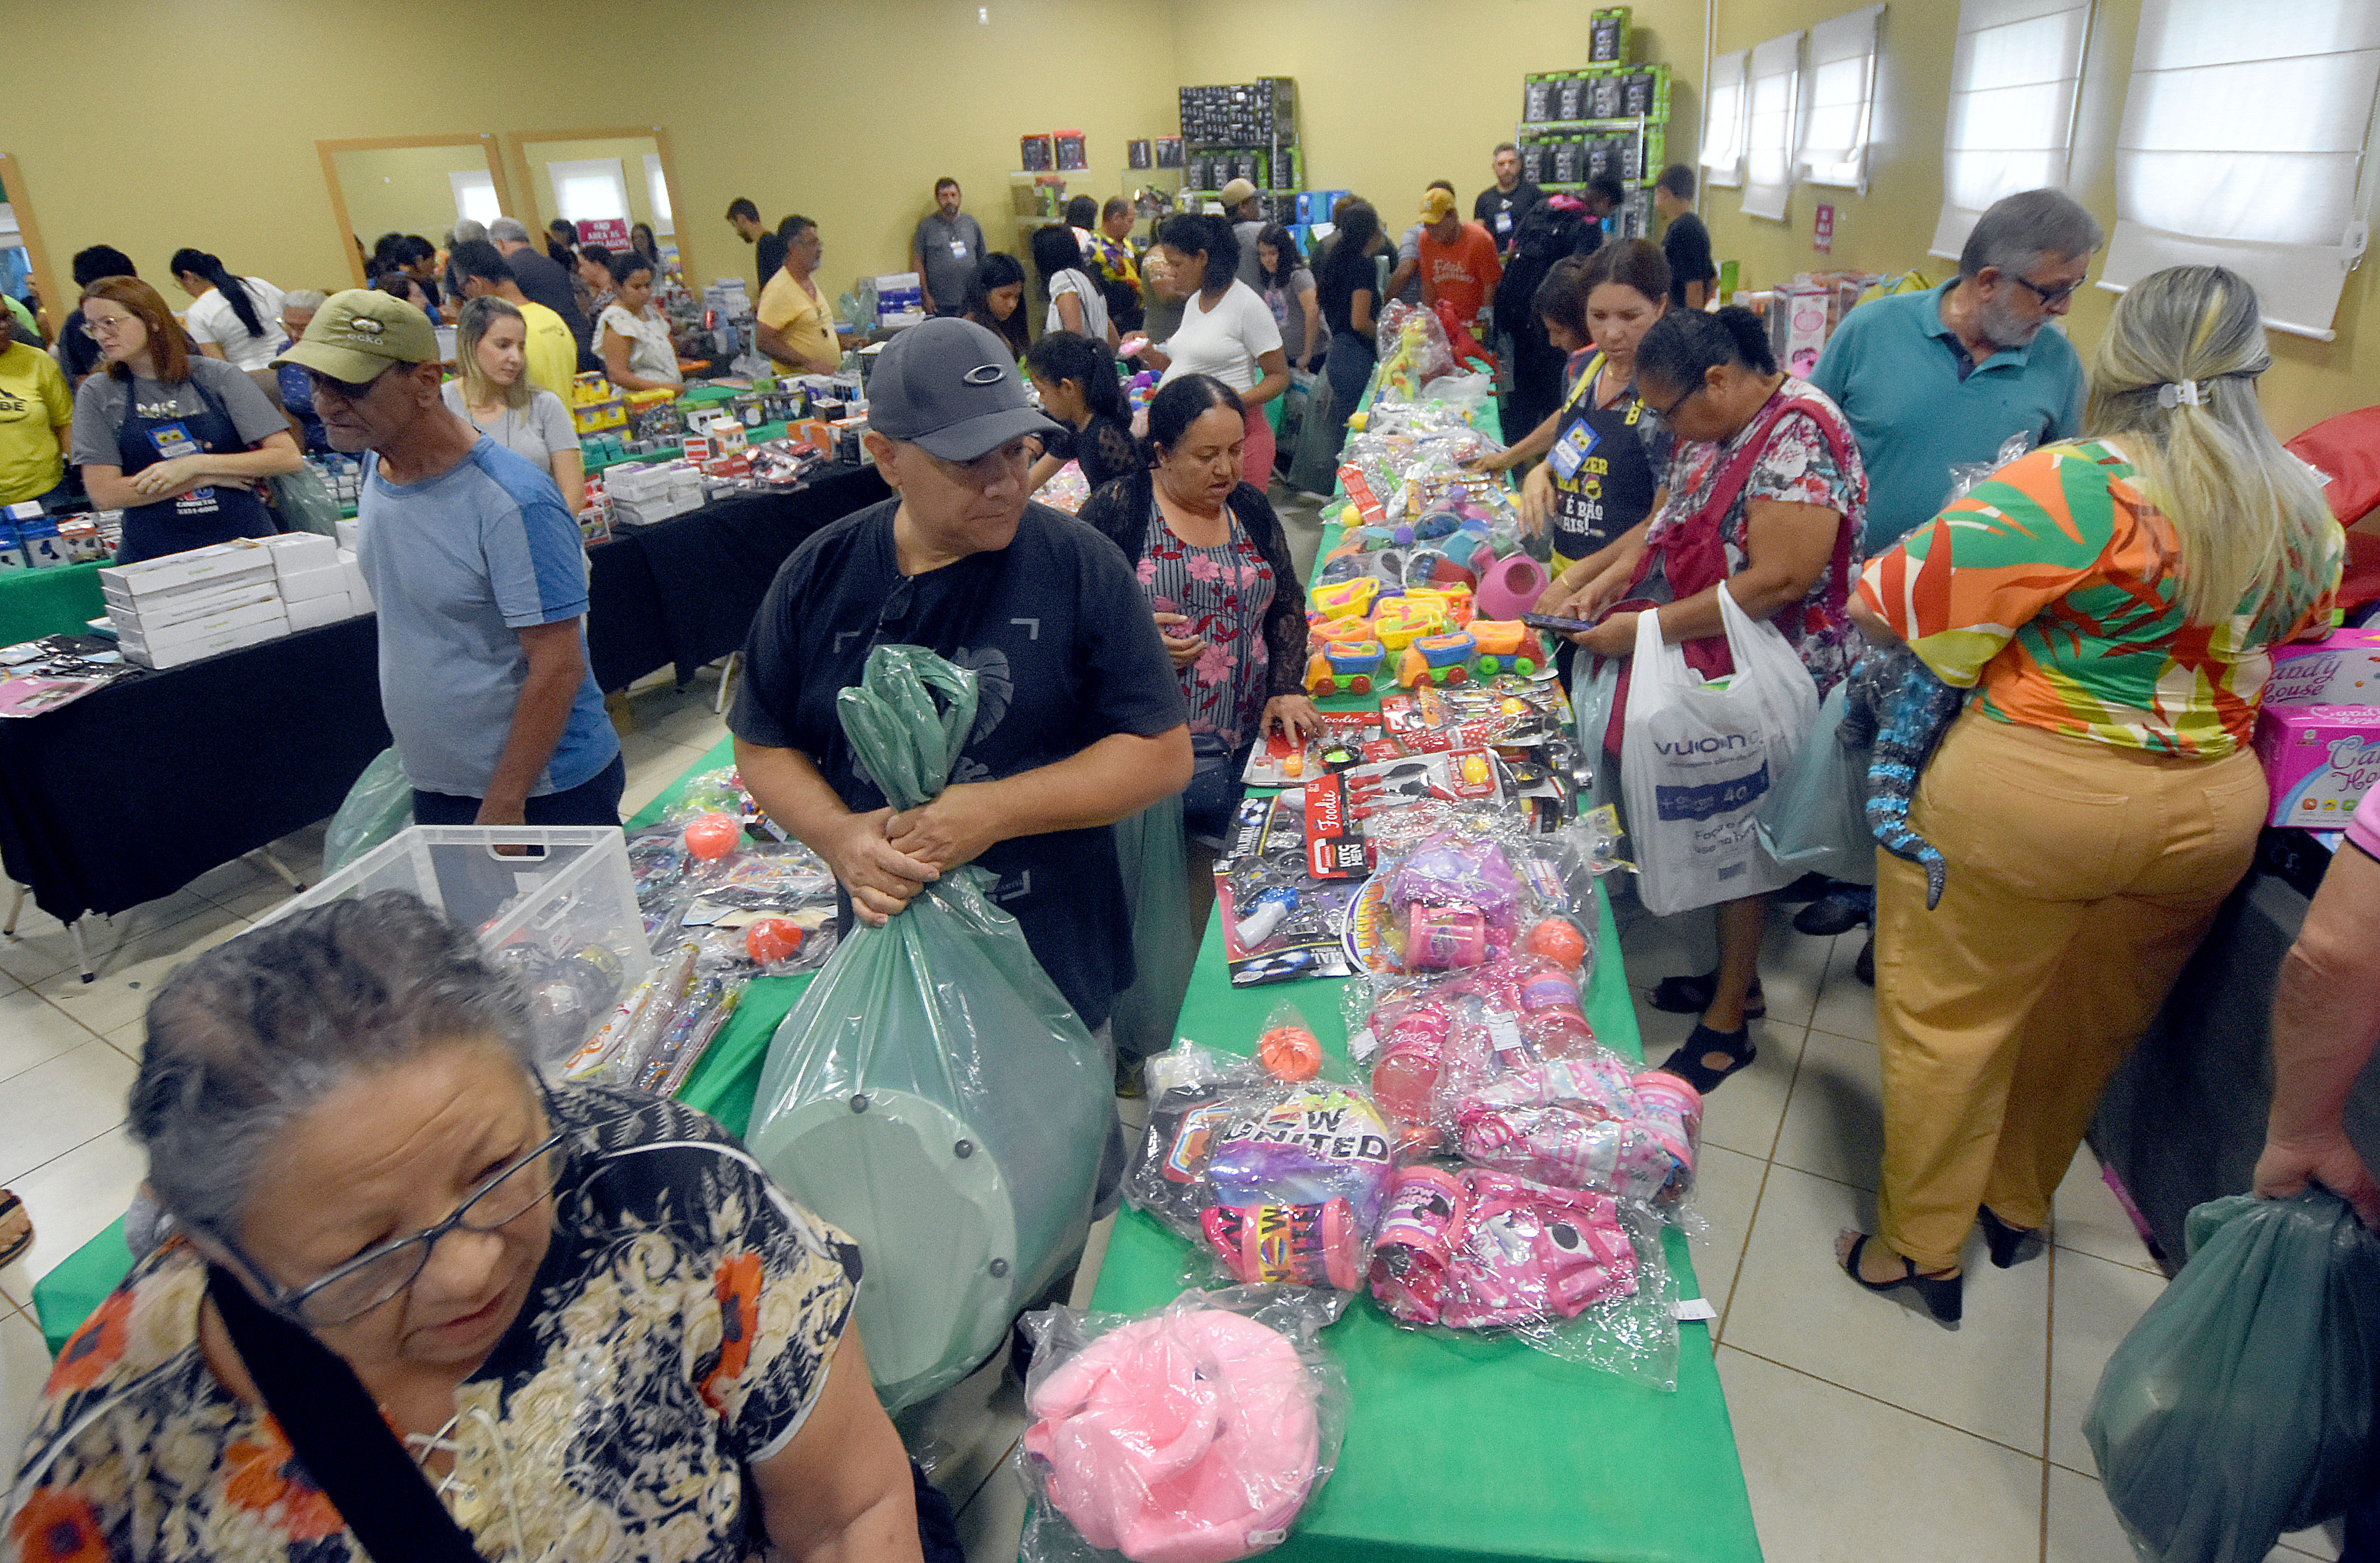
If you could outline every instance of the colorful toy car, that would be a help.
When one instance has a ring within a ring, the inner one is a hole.
[[[1470,664],[1476,652],[1476,642],[1471,632],[1460,630],[1454,632],[1422,636],[1412,641],[1400,655],[1396,673],[1398,685],[1409,688],[1420,685],[1459,685],[1470,677]]]
[[[1441,600],[1433,594],[1410,594],[1380,603],[1372,617],[1378,638],[1389,650],[1402,650],[1419,637],[1443,632],[1448,619]]]
[[[1326,619],[1361,617],[1369,612],[1382,583],[1375,577],[1361,576],[1340,583],[1317,587],[1309,594],[1310,600]]]
[[[1474,666],[1475,676],[1486,679],[1507,673],[1528,676],[1546,665],[1548,659],[1542,642],[1534,631],[1519,621],[1474,620],[1468,627],[1477,643],[1478,654]]]
[[[1372,620],[1364,616],[1325,620],[1309,624],[1308,636],[1309,647],[1318,652],[1326,642],[1342,644],[1359,641],[1371,641],[1377,638]]]
[[[1310,659],[1305,682],[1307,693],[1318,699],[1334,694],[1370,694],[1387,654],[1387,648],[1377,639],[1366,639],[1324,643]]]
[[[1459,585],[1408,588],[1403,594],[1410,598],[1419,598],[1436,602],[1443,612],[1445,628],[1463,628],[1471,622],[1475,610],[1474,593],[1470,588]]]

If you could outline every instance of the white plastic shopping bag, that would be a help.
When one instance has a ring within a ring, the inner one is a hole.
[[[1662,915],[1783,888],[1799,871],[1781,866],[1762,848],[1756,825],[1760,808],[1814,722],[1818,703],[1812,678],[1778,629],[1743,614],[1721,584],[1718,595],[1735,672],[1728,678],[1706,682],[1688,666],[1682,648],[1663,641],[1655,612],[1640,614],[1622,743],[1621,777],[1643,903]]]

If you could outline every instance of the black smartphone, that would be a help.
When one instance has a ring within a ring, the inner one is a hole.
[[[1560,633],[1586,632],[1597,627],[1596,621],[1565,616],[1524,612],[1518,616],[1523,624],[1534,628]]]

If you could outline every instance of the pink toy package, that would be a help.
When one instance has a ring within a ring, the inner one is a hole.
[[[2320,640],[2271,647],[2272,672],[2262,692],[2265,706],[2306,705],[2380,706],[2380,627],[2336,630]]]
[[[2273,806],[2267,819],[2270,825],[2322,830],[2344,829],[2364,794],[2380,775],[2380,708],[2349,705],[2267,705],[2262,709],[2254,745],[2265,771]]]

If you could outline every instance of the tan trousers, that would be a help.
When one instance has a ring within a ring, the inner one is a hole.
[[[2248,868],[2266,806],[2266,784],[2252,752],[2205,761],[2149,755],[1993,721],[1971,709],[1956,722],[1925,774],[1910,821],[1942,851],[1949,866],[1942,903],[1928,913],[1923,870],[1890,854],[1878,853],[1876,969],[1885,1134],[1879,1207],[1880,1238],[1925,1270],[1954,1266],[1981,1205],[2012,1226],[2039,1229],[2112,1072],[2148,1025],[2227,895]]]

